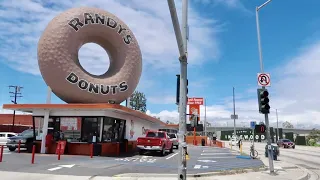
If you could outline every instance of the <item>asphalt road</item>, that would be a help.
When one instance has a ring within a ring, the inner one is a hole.
[[[80,156],[62,155],[60,161],[57,160],[57,155],[36,154],[35,159],[35,164],[31,164],[31,154],[27,153],[23,153],[9,152],[5,150],[3,160],[0,164],[0,169],[3,171],[26,172],[32,173],[53,174],[67,175],[90,176],[111,176],[130,173],[145,173],[168,174],[177,174],[178,160],[178,154],[176,150],[172,153],[162,157],[155,154],[138,155],[122,157],[95,157],[91,158],[87,156]],[[226,148],[219,148],[195,146],[188,147],[188,151],[190,158],[187,162],[187,170],[188,174],[193,174],[210,172],[222,170],[227,170],[237,168],[252,168],[261,166],[264,164],[259,160],[243,159],[237,158],[235,153]]]
[[[283,161],[301,166],[315,173],[315,176],[318,176],[318,179],[320,180],[320,147],[296,146],[295,149],[280,148],[280,155],[278,159]],[[267,143],[255,143],[255,148],[258,152],[260,156],[264,156],[264,148],[266,144]],[[244,141],[243,146],[244,151],[249,151],[250,147],[250,143],[249,142],[245,142]],[[272,144],[275,145],[277,144]]]

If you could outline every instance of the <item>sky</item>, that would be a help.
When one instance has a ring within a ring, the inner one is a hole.
[[[47,87],[40,74],[37,57],[37,44],[40,37],[47,24],[58,14],[70,8],[83,6],[100,8],[112,13],[125,22],[134,33],[140,46],[143,58],[143,71],[137,90],[146,94],[148,114],[159,117],[164,121],[178,122],[177,104],[175,106],[176,80],[176,74],[180,73],[178,57],[179,53],[168,6],[166,0],[93,0],[87,1],[65,0],[13,0],[0,2],[0,104],[10,104],[11,100],[8,85],[15,85],[23,86],[21,92],[24,97],[18,98],[18,103],[45,103]],[[264,116],[258,113],[257,88],[257,75],[260,71],[255,11],[255,7],[263,4],[266,0],[189,0],[189,11],[188,72],[189,90],[188,97],[204,97],[206,102],[206,120],[214,126],[233,126],[233,120],[229,117],[233,113],[232,94],[233,86],[235,90],[236,114],[240,117],[236,121],[237,126],[249,126],[250,121],[264,121]],[[296,128],[309,128],[320,127],[320,98],[316,95],[320,87],[320,83],[317,79],[320,74],[320,14],[318,10],[320,1],[316,0],[301,1],[283,0],[274,0],[259,11],[264,72],[271,73],[271,86],[269,87],[271,112],[268,117],[272,126],[276,126],[276,108],[278,112],[279,127],[285,121],[291,122]],[[95,44],[85,44],[79,51],[80,64],[90,73],[99,75],[107,71],[109,65],[108,56],[102,48]],[[179,18],[181,21],[181,0],[175,0]],[[51,103],[65,103],[53,95]],[[201,106],[201,119],[204,119],[205,106]],[[0,113],[12,113],[11,111],[1,109]]]

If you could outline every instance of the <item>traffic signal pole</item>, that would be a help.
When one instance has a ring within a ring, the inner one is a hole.
[[[180,55],[179,59],[180,63],[180,87],[179,110],[179,128],[178,137],[179,143],[178,176],[178,180],[186,180],[187,171],[186,162],[186,155],[187,145],[184,137],[186,133],[186,114],[187,100],[186,96],[187,86],[187,52],[188,26],[187,22],[188,16],[188,0],[182,0],[182,33],[181,31],[179,23],[175,6],[174,0],[167,0],[174,29]]]
[[[264,114],[265,118],[266,132],[267,139],[268,153],[269,165],[270,173],[274,173],[273,157],[273,153],[271,144],[270,131],[269,126],[269,122],[268,113],[266,113]],[[256,23],[257,29],[258,47],[259,51],[260,69],[261,73],[264,73],[263,60],[262,55],[262,51],[260,34],[259,17],[258,11],[263,7],[268,4],[272,0],[268,0],[268,1],[261,5],[262,6],[256,7]],[[265,90],[265,86],[262,86],[262,89]]]

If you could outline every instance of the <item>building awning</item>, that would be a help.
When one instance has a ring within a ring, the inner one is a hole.
[[[129,108],[118,104],[3,104],[3,109],[13,110],[31,113],[37,110],[48,110],[53,111],[51,110],[59,111],[68,110],[72,110],[97,111],[101,110],[103,111],[108,110],[117,113],[121,114],[134,116],[141,119],[156,123],[160,125],[166,125],[165,123],[158,119],[150,116],[144,113]]]

